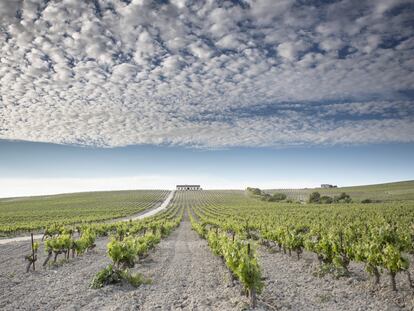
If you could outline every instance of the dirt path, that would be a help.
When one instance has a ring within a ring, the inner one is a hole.
[[[240,310],[245,305],[238,286],[230,287],[229,273],[220,259],[212,254],[206,242],[198,237],[192,229],[187,214],[182,223],[170,239],[164,243],[160,249],[151,256],[141,271],[151,276],[154,281],[151,290],[140,297],[140,310],[169,310],[173,309],[186,310]]]
[[[171,191],[164,201],[160,205],[145,211],[132,215],[126,217],[113,219],[102,222],[105,223],[111,223],[123,221],[137,220],[152,216],[160,212],[166,208],[169,204],[173,198],[175,191]],[[3,245],[11,243],[22,242],[31,240],[31,235],[16,237],[10,238],[0,239],[0,245]],[[36,234],[32,237],[36,240],[42,239],[43,234]]]
[[[122,219],[122,221],[137,220],[152,216],[160,212],[168,207],[169,203],[173,200],[175,192],[175,190],[171,191],[165,200],[164,200],[160,206],[154,209],[151,209],[143,213],[137,215],[133,215],[125,218],[126,219]]]
[[[40,265],[45,257],[43,247],[39,251],[38,272],[24,273],[24,257],[30,250],[29,242],[0,245],[0,310],[189,310],[241,310],[245,305],[245,300],[240,295],[240,286],[231,287],[227,270],[221,260],[210,252],[207,243],[191,230],[187,215],[182,223],[167,239],[163,240],[147,258],[137,265],[136,270],[153,280],[151,285],[143,285],[136,289],[130,286],[111,286],[98,290],[89,289],[89,284],[94,275],[110,262],[106,254],[106,239],[99,239],[95,250],[80,257],[73,259],[57,267],[41,268]]]

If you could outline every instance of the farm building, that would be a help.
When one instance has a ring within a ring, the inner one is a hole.
[[[336,185],[326,184],[321,184],[321,188],[337,188],[337,186]]]
[[[176,188],[176,190],[187,190],[187,191],[191,190],[195,191],[193,190],[201,190],[203,189],[199,186],[201,185],[177,185]]]

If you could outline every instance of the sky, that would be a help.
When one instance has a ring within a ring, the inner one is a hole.
[[[98,0],[88,1],[2,0],[0,4],[0,184],[0,196],[79,190],[122,188],[135,184],[141,188],[170,187],[176,183],[195,182],[211,188],[237,188],[247,186],[278,187],[284,185],[310,186],[321,183],[356,184],[414,178],[412,167],[414,139],[414,5],[411,0],[325,0],[233,0],[229,1],[165,0]],[[335,168],[344,165],[345,171],[323,169],[323,163],[329,163]]]
[[[331,183],[340,186],[358,185],[407,180],[413,179],[414,169],[412,163],[414,156],[414,144],[384,144],[352,146],[277,148],[262,147],[258,148],[235,148],[210,150],[168,146],[134,146],[110,148],[85,147],[40,143],[8,141],[2,140],[0,144],[0,197],[47,194],[101,190],[144,189],[174,189],[176,184],[199,184],[205,189],[244,189],[249,186],[264,188],[287,188],[316,187],[323,183]]]

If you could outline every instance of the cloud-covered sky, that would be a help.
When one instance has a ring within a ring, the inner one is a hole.
[[[0,5],[0,138],[5,139],[112,147],[138,144],[175,145],[214,148],[238,146],[280,146],[350,144],[394,142],[414,143],[414,5],[411,0],[341,1],[273,0],[207,1],[185,0],[61,0],[1,0]]]

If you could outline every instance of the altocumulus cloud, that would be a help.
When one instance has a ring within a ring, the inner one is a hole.
[[[51,0],[1,0],[0,8],[0,138],[111,147],[133,144],[166,144],[205,147],[256,146],[278,146],[304,144],[372,143],[387,142],[414,142],[414,4],[408,0],[344,1],[264,0],[224,1],[166,0],[162,1],[136,0]]]

